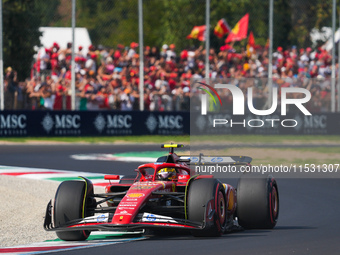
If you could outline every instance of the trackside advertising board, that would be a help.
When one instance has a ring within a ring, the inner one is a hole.
[[[101,111],[8,111],[4,111],[0,113],[0,137],[9,137],[40,136],[44,137],[49,136],[107,136],[142,135],[184,135],[190,133],[189,116],[189,112],[137,112],[133,111],[129,112]]]
[[[277,113],[266,116],[256,116],[248,112],[243,116],[233,116],[231,112],[210,113],[209,115],[202,115],[196,112],[133,112],[95,111],[86,112],[81,111],[4,111],[0,113],[0,137],[20,137],[31,136],[35,137],[82,136],[112,136],[135,135],[188,135],[191,131],[191,134],[202,135],[207,134],[211,135],[226,134],[266,134],[279,135],[283,134],[292,135],[296,134],[321,135],[340,135],[340,114],[336,113],[314,113],[310,116],[305,116],[298,112],[288,113],[285,119]],[[192,120],[191,126],[190,119]]]

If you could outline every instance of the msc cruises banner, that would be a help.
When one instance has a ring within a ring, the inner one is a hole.
[[[0,113],[0,137],[42,136],[40,137],[53,136],[111,136],[134,135],[180,135],[189,134],[190,130],[190,112],[137,112],[133,111],[129,112],[101,111],[8,111],[4,111]]]
[[[193,135],[208,134],[214,135],[229,134],[242,134],[293,135],[297,134],[320,135],[340,135],[340,114],[336,113],[314,113],[310,116],[305,116],[298,114],[289,114],[284,118],[278,115],[262,117],[250,115],[249,114],[244,117],[235,116],[227,113],[208,116],[186,112],[145,112],[85,111],[2,111],[0,114],[0,137],[10,137],[39,136],[43,137],[50,136],[113,136],[136,135],[182,135],[189,134]]]

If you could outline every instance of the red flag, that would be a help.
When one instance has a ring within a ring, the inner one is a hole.
[[[252,54],[255,53],[256,46],[255,41],[255,40],[252,30],[249,34],[248,38],[247,51],[247,56],[250,57],[251,57]]]
[[[227,43],[236,41],[240,41],[243,39],[247,38],[247,34],[249,18],[249,14],[248,13],[243,17],[242,17],[232,30],[231,32],[225,41]]]
[[[194,26],[194,27],[191,32],[186,38],[189,39],[197,39],[201,41],[205,41],[205,34],[206,26],[204,25],[202,26]]]
[[[214,29],[214,33],[217,37],[221,38],[226,34],[230,32],[231,30],[228,24],[224,18],[220,19]]]
[[[255,48],[256,44],[255,43],[255,39],[252,31],[251,31],[248,37],[248,45],[249,45],[254,48]]]

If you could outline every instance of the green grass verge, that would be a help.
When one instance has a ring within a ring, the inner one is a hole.
[[[166,136],[156,135],[154,136],[124,136],[114,137],[116,136],[108,137],[25,137],[11,138],[1,137],[0,142],[4,142],[23,143],[32,141],[39,142],[55,142],[78,143],[118,143],[122,142],[131,143],[167,143],[171,142],[189,144],[190,142],[199,143],[219,144],[223,143],[228,144],[249,144],[260,143],[265,144],[298,143],[302,143],[306,144],[311,143],[340,143],[340,136],[321,136],[323,135],[316,136],[306,135],[294,136],[286,135],[288,136],[280,135],[282,136],[274,135],[222,135],[200,136],[191,136],[187,135],[183,136]]]
[[[0,138],[0,142],[5,142],[22,143],[34,141],[37,142],[50,142],[83,143],[119,143],[123,142],[132,143],[171,143],[169,142],[178,143],[182,143],[189,144],[190,140],[190,136],[161,136],[155,135],[157,136],[125,136],[113,137],[115,136],[109,137],[36,137],[14,138]]]

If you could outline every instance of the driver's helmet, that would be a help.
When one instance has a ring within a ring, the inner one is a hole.
[[[157,179],[160,180],[168,181],[176,178],[176,172],[175,168],[164,168],[160,170],[159,170],[156,175]]]

